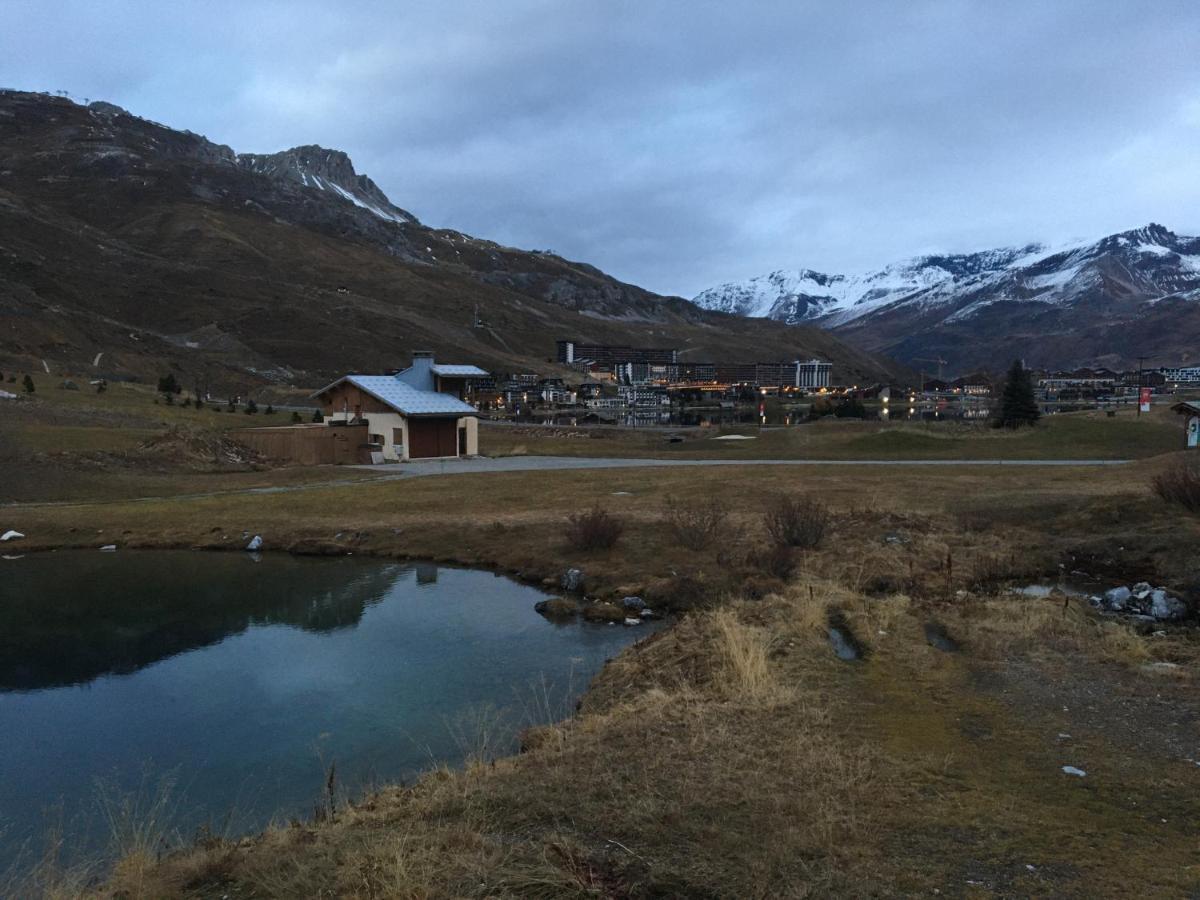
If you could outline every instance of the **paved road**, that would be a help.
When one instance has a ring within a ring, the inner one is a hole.
[[[595,458],[540,456],[516,456],[511,457],[419,461],[400,465],[392,464],[356,467],[379,472],[400,473],[405,477],[495,472],[656,467],[741,466],[922,466],[995,466],[1018,467],[1041,466],[1108,466],[1126,464],[1128,460],[1082,459],[980,460],[948,459],[884,460],[874,459],[844,460],[796,459],[672,459],[650,458]]]

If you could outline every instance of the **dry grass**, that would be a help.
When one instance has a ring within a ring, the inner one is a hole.
[[[758,702],[777,693],[778,687],[769,662],[771,640],[769,632],[764,628],[747,625],[740,619],[737,608],[726,607],[709,614],[707,626],[711,630],[721,664],[717,683],[730,692],[733,697],[751,702]]]

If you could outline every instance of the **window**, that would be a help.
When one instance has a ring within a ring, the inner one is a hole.
[[[377,444],[382,446],[384,443],[384,436],[379,434],[370,434],[368,440],[369,443],[373,444]]]

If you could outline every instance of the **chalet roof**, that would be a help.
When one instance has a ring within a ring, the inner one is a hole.
[[[478,367],[473,365],[441,364],[435,363],[430,367],[433,373],[442,377],[487,377],[490,373]]]
[[[1174,404],[1170,407],[1171,410],[1181,414],[1200,415],[1200,403],[1188,401],[1181,401]]]
[[[347,381],[404,415],[412,416],[427,415],[474,415],[478,412],[474,407],[447,394],[416,388],[391,375],[372,375],[348,374],[313,394],[313,398],[320,396],[338,385]]]

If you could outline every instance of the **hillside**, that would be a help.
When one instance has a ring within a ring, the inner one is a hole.
[[[379,370],[404,364],[411,349],[422,348],[497,369],[548,369],[556,338],[680,347],[683,359],[747,361],[817,356],[830,359],[848,379],[870,381],[896,371],[892,364],[850,347],[819,329],[700,310],[684,299],[661,297],[554,254],[520,250],[449,230],[431,228],[394,203],[340,151],[308,146],[267,155],[241,154],[192,133],[170,129],[103,102],[85,106],[50,95],[0,91],[0,370],[24,369],[114,377],[151,377],[166,365],[215,389],[266,382],[311,385],[347,370]]]
[[[1034,367],[1063,368],[1083,365],[1132,366],[1139,355],[1163,365],[1195,361],[1200,333],[1200,238],[1179,236],[1159,224],[1150,226],[1056,249],[1034,244],[971,254],[917,257],[862,275],[829,275],[809,270],[783,271],[710,289],[697,296],[694,302],[710,310],[793,323],[816,323],[866,350],[888,354],[906,362],[943,357],[953,372],[981,368],[999,369],[1018,356]]]

